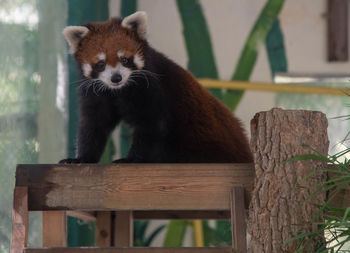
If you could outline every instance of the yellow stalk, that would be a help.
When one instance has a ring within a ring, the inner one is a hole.
[[[271,92],[297,93],[309,94],[330,95],[339,95],[343,96],[348,95],[345,93],[349,93],[348,89],[343,88],[345,89],[326,87],[306,85],[283,84],[263,83],[259,83],[239,81],[223,81],[211,79],[197,79],[205,88],[222,88],[236,90],[251,90]]]
[[[203,225],[201,220],[194,220],[193,223],[194,232],[195,242],[195,246],[198,247],[204,247],[204,238],[203,229]]]

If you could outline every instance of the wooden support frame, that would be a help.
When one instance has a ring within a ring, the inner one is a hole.
[[[192,249],[188,252],[239,252],[246,252],[245,221],[245,209],[247,205],[254,174],[252,164],[175,164],[171,165],[157,164],[115,165],[94,165],[82,164],[80,165],[18,165],[14,198],[13,234],[12,238],[11,253],[28,252],[40,252],[40,249],[26,249],[28,211],[35,210],[47,210],[44,214],[44,230],[49,231],[54,225],[56,233],[58,224],[60,228],[65,228],[65,216],[70,214],[92,220],[96,219],[98,231],[104,231],[105,237],[96,242],[101,248],[101,252],[141,252],[185,252],[190,249],[172,249],[134,248],[124,248],[132,246],[132,220],[160,218],[169,219],[205,219],[212,218],[231,219],[233,236],[233,248],[209,248]],[[65,246],[65,229],[60,229],[60,235],[55,237],[44,235],[44,245],[50,247],[45,250],[49,252],[79,252],[83,249],[52,248]],[[106,206],[105,202],[113,197],[119,198],[120,202],[113,201],[113,205]],[[145,198],[139,205],[131,205],[132,201],[131,196],[136,199]],[[341,204],[349,205],[350,199],[347,197],[333,204]],[[84,202],[77,202],[81,196],[87,196],[92,197],[92,203],[88,202],[89,198],[84,198]],[[197,198],[195,202],[196,210],[193,205],[188,205],[189,198]],[[114,220],[110,214],[114,207],[118,210]],[[98,211],[95,218],[93,212],[81,211],[98,209],[108,211]],[[49,205],[53,195],[56,205]],[[86,248],[85,251],[96,251],[96,248]],[[349,192],[344,190],[344,196],[349,196]],[[167,201],[166,196],[176,197]],[[114,246],[113,250],[105,247]],[[125,204],[131,209],[123,208]],[[143,182],[143,186],[135,186]],[[110,191],[104,196],[106,189]],[[127,188],[122,181],[127,182]],[[61,209],[71,209],[65,212]],[[118,177],[119,181],[113,182]],[[212,198],[220,198],[213,201]],[[184,198],[185,203],[181,202]],[[200,209],[204,207],[209,209]]]
[[[114,224],[113,230],[114,232],[114,238],[113,242],[115,247],[132,247],[133,245],[133,215],[132,211],[117,211],[116,213],[115,211]]]
[[[20,187],[16,186],[14,192],[14,198],[12,214],[12,226],[11,249],[10,253],[22,253],[27,244],[28,228],[28,187]]]
[[[96,229],[95,233],[96,235],[95,242],[96,246],[103,247],[108,247],[112,246],[112,212],[110,211],[100,211],[96,213]]]
[[[245,206],[248,207],[254,176],[253,164],[135,164],[93,165],[89,164],[71,165],[57,165],[18,165],[16,175],[16,185],[21,186],[26,186],[30,187],[29,196],[29,210],[75,210],[96,211],[96,206],[100,211],[117,210],[144,210],[174,210],[196,210],[215,211],[230,210],[230,198],[232,187],[241,186],[245,188],[246,200]]]
[[[43,212],[42,221],[43,221],[42,228],[43,226],[42,233],[42,242],[44,247],[63,247],[67,246],[67,229],[66,212],[64,211],[45,211]],[[54,233],[53,231],[54,228]]]
[[[29,248],[24,250],[24,253],[83,253],[94,253],[98,252],[103,253],[232,253],[232,248],[228,247],[209,248],[189,247],[178,247],[174,248],[170,247],[166,248],[158,248],[151,247],[143,248],[139,247],[131,248],[105,248],[87,247],[82,248],[50,248],[46,249],[38,248]]]
[[[244,203],[244,187],[234,187],[232,191],[231,198],[231,221],[232,241],[232,245],[235,252],[240,253],[247,253],[246,228],[246,219]]]

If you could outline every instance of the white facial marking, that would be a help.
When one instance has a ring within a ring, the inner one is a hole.
[[[119,50],[117,53],[117,54],[119,58],[124,56],[125,54],[126,53],[122,50]]]
[[[129,68],[124,67],[122,64],[118,63],[115,68],[109,65],[106,65],[105,70],[99,74],[99,75],[98,79],[102,81],[106,84],[111,88],[116,89],[118,89],[124,86],[132,72]],[[111,81],[112,75],[114,75],[115,74],[119,74],[122,76],[122,80],[117,84],[116,84]]]
[[[92,68],[90,64],[86,63],[82,66],[84,76],[88,77],[90,74],[92,70]]]
[[[138,54],[135,55],[133,60],[135,65],[136,65],[138,69],[142,69],[144,66],[144,61],[142,57]]]
[[[106,58],[106,54],[104,53],[99,53],[97,56],[99,60],[105,60]]]

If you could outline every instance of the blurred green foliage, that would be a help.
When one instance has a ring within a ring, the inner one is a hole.
[[[0,35],[1,39],[0,62],[0,157],[0,183],[1,187],[0,202],[0,252],[8,252],[11,232],[11,223],[12,195],[14,187],[15,173],[16,164],[21,163],[37,163],[38,159],[39,145],[37,135],[37,119],[39,104],[38,88],[40,83],[40,77],[38,73],[38,34],[35,27],[31,27],[25,24],[6,23],[0,20]],[[4,13],[10,13],[12,9],[18,7],[19,3],[25,2],[26,6],[31,10],[35,10],[35,1],[10,1],[0,0],[1,10]],[[40,237],[40,233],[31,233],[29,237],[29,244],[38,242]],[[30,224],[35,228],[36,224],[35,221]]]

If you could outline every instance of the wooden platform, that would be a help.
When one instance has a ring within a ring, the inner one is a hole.
[[[131,253],[162,252],[167,253],[184,252],[206,253],[213,252],[246,252],[245,210],[248,206],[254,178],[253,164],[126,164],[98,165],[94,164],[62,165],[53,164],[51,165],[18,165],[16,172],[16,180],[15,197],[13,213],[13,229],[11,249],[11,253],[28,252],[102,252]],[[233,248],[132,248],[132,219],[158,219],[231,219],[233,235]],[[104,233],[110,233],[110,216],[108,211],[117,211],[115,220],[114,245],[110,245],[108,237],[97,239],[97,243],[100,248],[64,248],[66,237],[65,218],[66,212],[61,211],[69,211],[71,215],[89,219],[96,219],[97,232],[104,228]],[[32,249],[26,247],[27,233],[28,211],[44,211],[44,228],[43,243],[46,248]]]

